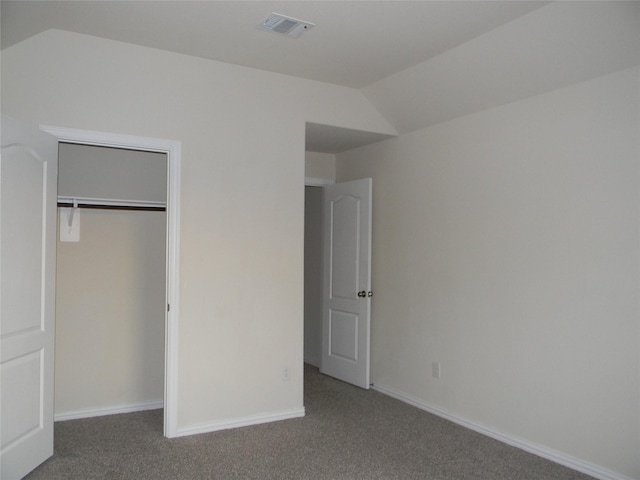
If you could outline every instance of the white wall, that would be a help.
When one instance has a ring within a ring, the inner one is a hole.
[[[336,170],[336,156],[332,154],[306,151],[305,154],[305,177],[308,179],[321,180],[330,183],[335,182]]]
[[[166,229],[165,212],[94,210],[81,209],[81,241],[77,243],[57,242],[56,306],[55,413],[58,418],[108,413],[118,409],[136,409],[162,405],[164,380],[165,245]]]
[[[179,347],[178,358],[178,429],[183,432],[230,424],[238,420],[300,413],[303,405],[303,263],[305,148],[305,121],[360,130],[392,134],[396,131],[373,109],[362,93],[354,90],[67,32],[51,30],[2,50],[2,112],[32,123],[178,140],[182,142]],[[282,382],[282,369],[289,366],[291,379]]]
[[[101,147],[87,145],[59,143],[58,189],[58,196],[70,196],[162,202],[167,202],[167,169],[166,154],[160,153]]]
[[[373,245],[372,382],[479,425],[577,460],[602,471],[640,479],[640,423],[639,200],[639,71],[635,68],[473,115],[338,155],[337,181],[372,176],[374,184]],[[440,360],[443,374],[439,380],[431,376],[431,362]]]

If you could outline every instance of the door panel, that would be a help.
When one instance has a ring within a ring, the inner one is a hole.
[[[321,372],[363,388],[369,389],[370,302],[371,279],[370,274],[371,244],[371,207],[372,179],[365,179],[325,187],[323,209],[324,219],[323,266],[323,328]],[[365,292],[365,296],[359,296],[359,292]]]
[[[330,312],[330,335],[329,333],[330,344],[328,349],[330,356],[340,358],[357,364],[358,358],[357,344],[358,338],[358,324],[359,316],[351,313],[338,311],[332,309]]]
[[[40,414],[38,398],[42,388],[42,377],[41,373],[42,351],[37,351],[2,363],[0,373],[2,377],[1,381],[3,406],[2,431],[2,448],[15,444],[23,437],[37,430],[40,425]]]
[[[330,210],[332,239],[331,262],[332,281],[331,286],[331,298],[352,299],[357,295],[359,269],[354,267],[354,262],[358,257],[359,244],[358,239],[359,226],[358,217],[360,206],[360,199],[350,195],[342,195],[331,206]]]
[[[57,140],[33,127],[27,127],[3,115],[1,124],[2,144],[0,163],[0,353],[0,477],[9,480],[21,478],[53,454],[53,403],[55,284],[55,255],[57,168]]]

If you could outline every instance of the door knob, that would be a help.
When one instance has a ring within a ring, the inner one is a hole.
[[[372,297],[373,296],[373,292],[371,291],[370,290],[367,294],[368,297]]]
[[[367,294],[366,291],[361,291],[357,293],[358,298],[359,297],[363,297],[362,298],[366,297]]]

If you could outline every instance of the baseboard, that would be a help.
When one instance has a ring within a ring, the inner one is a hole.
[[[502,432],[497,431],[468,419],[458,416],[438,407],[431,405],[418,398],[392,388],[377,384],[373,384],[372,389],[457,424],[507,444],[596,478],[602,480],[635,480],[631,478],[554,450]]]
[[[305,416],[305,410],[303,406],[302,408],[278,412],[268,413],[238,418],[215,422],[194,426],[178,428],[175,436],[178,437],[206,433],[223,430],[284,420],[303,417]]]
[[[129,413],[155,409],[159,409],[164,407],[164,401],[162,400],[135,404],[124,405],[113,407],[105,407],[97,409],[74,411],[54,414],[54,421],[61,421],[110,415],[115,414]]]

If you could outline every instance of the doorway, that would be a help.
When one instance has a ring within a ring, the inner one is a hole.
[[[179,285],[179,216],[181,145],[179,141],[101,132],[44,126],[40,129],[56,137],[60,143],[78,144],[162,153],[166,154],[167,168],[166,215],[166,259],[165,263],[166,281],[165,298],[167,307],[164,311],[164,386],[163,390],[164,418],[164,435],[169,438],[177,436],[177,390],[178,382],[177,361],[178,357]]]
[[[371,285],[372,179],[367,178],[325,186],[319,194],[305,187],[305,335],[304,356],[307,363],[318,362],[321,372],[365,389],[370,388],[370,347]],[[319,359],[313,359],[313,354],[320,351]],[[319,219],[321,229],[314,228]],[[315,338],[321,332],[319,343]],[[315,260],[320,257],[319,267]]]

